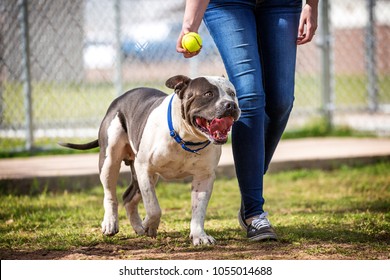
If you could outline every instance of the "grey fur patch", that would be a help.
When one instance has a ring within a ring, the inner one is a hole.
[[[109,125],[116,115],[118,114],[124,131],[128,134],[129,140],[133,143],[135,151],[134,152],[138,151],[139,146],[147,120],[151,112],[162,103],[167,94],[158,90],[150,88],[137,88],[127,92],[113,101],[107,111],[106,115],[103,120],[101,125],[99,134],[100,146],[101,149],[105,149],[107,145],[107,137],[106,132]]]

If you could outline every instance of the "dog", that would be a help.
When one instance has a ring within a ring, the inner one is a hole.
[[[227,142],[229,130],[241,115],[234,86],[224,77],[200,77],[193,79],[180,74],[167,80],[165,85],[175,91],[170,95],[152,88],[136,88],[125,93],[111,103],[101,124],[97,140],[84,144],[58,143],[61,145],[70,148],[83,150],[100,147],[99,162],[100,179],[104,189],[104,218],[102,224],[102,233],[109,236],[115,235],[119,231],[118,218],[118,203],[116,193],[116,186],[122,161],[129,166],[132,175],[131,183],[123,195],[124,206],[131,224],[137,234],[156,237],[162,212],[154,189],[160,175],[165,179],[177,179],[192,176],[191,200],[192,204],[192,217],[190,225],[190,235],[193,245],[214,244],[216,239],[204,232],[204,222],[206,215],[206,210],[212,191],[215,178],[215,171],[221,155],[221,145]],[[144,220],[139,217],[138,205],[142,198],[146,212]]]

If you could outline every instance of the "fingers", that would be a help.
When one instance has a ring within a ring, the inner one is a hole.
[[[307,42],[305,39],[306,38],[305,29],[305,20],[301,18],[299,24],[298,34],[297,41],[297,45],[299,45],[303,44]]]
[[[317,18],[318,16],[317,7],[313,7],[309,5],[305,5],[305,6],[302,11],[299,24],[297,41],[297,45],[302,45],[312,41],[313,38],[315,34],[315,32],[317,28]]]
[[[305,32],[305,19],[301,16],[300,18],[298,32],[298,38],[303,37]]]
[[[182,39],[184,35],[184,34],[185,33],[181,32],[177,40],[176,47],[177,52],[181,53],[185,53],[186,51],[182,46],[181,41],[182,43]]]
[[[195,56],[199,54],[201,50],[201,49],[195,52],[189,52],[185,49],[183,48],[181,43],[182,41],[182,37],[184,36],[184,32],[181,32],[178,38],[176,45],[176,50],[178,53],[182,53],[185,58],[190,58]]]
[[[313,38],[315,34],[316,28],[309,24],[306,24],[306,32],[304,33],[299,33],[297,39],[297,43],[298,45],[302,45],[312,41]]]
[[[195,56],[199,54],[200,53],[200,49],[199,51],[193,52],[187,52],[187,50],[184,54],[183,52],[183,55],[185,58],[190,58]]]
[[[195,56],[199,54],[200,52],[200,50],[199,50],[195,52],[189,52],[180,46],[181,47],[177,47],[176,49],[178,53],[182,53],[185,58],[190,58]]]

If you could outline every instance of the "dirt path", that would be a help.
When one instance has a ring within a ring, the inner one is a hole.
[[[387,251],[379,250],[369,245],[363,244],[333,244],[327,243],[307,244],[290,244],[279,242],[255,243],[235,243],[235,245],[228,245],[224,244],[211,247],[189,247],[185,248],[168,245],[154,247],[153,241],[147,241],[143,240],[129,245],[121,246],[109,244],[100,244],[93,246],[76,248],[71,250],[59,251],[42,250],[34,251],[22,251],[0,250],[0,255],[1,259],[62,260],[77,260],[81,259],[96,260],[135,259],[139,260],[146,259],[161,259],[166,260],[173,259],[188,260],[193,259],[197,260],[238,259],[253,259],[290,260],[297,259],[301,260],[322,259],[389,259],[390,255],[390,248]]]

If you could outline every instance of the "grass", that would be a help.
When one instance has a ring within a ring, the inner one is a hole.
[[[57,155],[61,155],[93,153],[98,153],[99,149],[97,148],[89,150],[78,150],[70,149],[59,146],[57,141],[55,139],[45,138],[41,138],[38,140],[36,140],[34,146],[32,150],[25,150],[24,148],[14,149],[11,148],[15,147],[25,147],[25,141],[18,139],[8,139],[6,147],[0,147],[0,159],[9,158],[15,158],[37,156]],[[84,143],[92,141],[92,139],[68,138],[61,140],[61,142],[81,143]]]
[[[32,84],[33,114],[35,125],[45,125],[50,124],[63,123],[75,121],[85,123],[93,124],[103,116],[108,106],[116,96],[115,87],[110,83],[91,84],[85,83],[51,83],[35,82]],[[366,86],[367,81],[365,76],[357,75],[337,75],[335,78],[335,108],[349,106],[366,107],[368,102]],[[3,125],[10,126],[23,126],[25,121],[24,111],[24,101],[23,88],[21,83],[9,82],[5,82],[1,85],[2,91],[1,100],[3,104],[0,117]],[[314,75],[297,74],[296,81],[296,90],[295,111],[304,108],[319,109],[321,105],[320,81]],[[390,87],[390,76],[380,76],[378,82],[379,91],[378,102],[382,104],[390,102],[390,95],[386,93]],[[165,87],[162,81],[141,85],[157,88],[168,93],[172,91]],[[138,84],[132,84],[130,83],[123,86],[124,90],[141,86]]]
[[[56,123],[68,123],[76,122],[78,125],[87,123],[92,124],[99,122],[106,112],[109,105],[116,96],[115,87],[110,83],[91,84],[69,83],[48,83],[36,82],[32,84],[32,107],[34,122],[35,125],[46,125],[50,123],[57,127]],[[24,95],[22,84],[10,82],[5,82],[3,85],[2,101],[5,105],[1,116],[3,125],[24,125]],[[131,89],[139,85],[124,85],[125,90]],[[166,87],[161,90],[167,91]],[[144,85],[147,86],[155,86],[153,85]]]
[[[301,170],[270,174],[265,177],[265,193],[267,210],[280,238],[279,242],[249,243],[237,223],[236,216],[240,200],[236,179],[218,179],[215,184],[213,193],[208,209],[205,227],[207,232],[214,236],[218,242],[216,246],[193,247],[188,238],[191,215],[190,194],[190,184],[161,182],[156,190],[163,213],[157,240],[135,235],[128,222],[123,207],[120,207],[120,231],[115,237],[104,237],[100,232],[100,223],[103,216],[102,202],[103,190],[98,186],[88,191],[73,193],[42,193],[36,196],[1,195],[0,223],[0,259],[213,259],[390,259],[390,177],[388,173],[390,162],[383,162],[371,166],[345,167],[333,171]],[[124,191],[124,187],[119,187],[118,196]],[[141,216],[145,212],[141,206]]]
[[[372,132],[355,130],[347,126],[334,126],[330,127],[328,123],[322,118],[314,118],[308,122],[302,127],[298,129],[294,129],[286,130],[282,136],[282,139],[292,139],[312,137],[378,137]]]
[[[367,78],[363,75],[353,75],[339,74],[334,77],[334,102],[335,108],[366,108],[368,103],[367,88]],[[296,74],[296,83],[295,93],[296,97],[294,105],[295,110],[298,108],[320,108],[322,100],[321,92],[320,88],[321,82],[318,76],[302,74]],[[388,89],[390,88],[390,75],[380,75],[378,78],[378,100],[379,104],[388,104],[390,101],[390,97]]]

